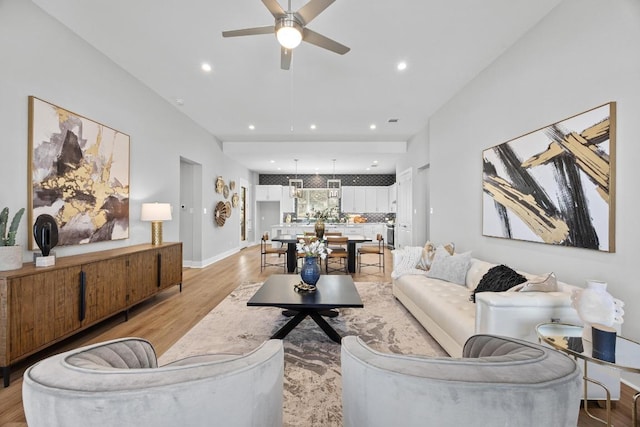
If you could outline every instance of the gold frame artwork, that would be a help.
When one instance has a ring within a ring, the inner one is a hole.
[[[598,250],[605,252],[615,252],[615,175],[616,141],[616,102],[610,102],[542,128],[483,151],[483,235],[487,236]]]
[[[124,133],[35,97],[29,95],[28,210],[29,231],[39,215],[48,214],[55,218],[58,228],[58,246],[66,246],[129,238],[129,219],[130,137]],[[35,242],[30,233],[29,250],[34,249]]]

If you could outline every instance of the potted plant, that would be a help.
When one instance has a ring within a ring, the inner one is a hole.
[[[22,248],[15,243],[15,239],[20,221],[23,215],[25,209],[22,208],[14,215],[7,232],[7,228],[9,217],[9,210],[6,206],[0,213],[0,271],[11,270],[21,268],[23,263],[22,256]]]

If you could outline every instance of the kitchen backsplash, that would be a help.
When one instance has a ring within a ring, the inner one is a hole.
[[[359,216],[366,218],[368,223],[379,223],[386,222],[390,220],[395,221],[395,213],[360,213]],[[286,222],[286,217],[290,214],[291,218],[295,218],[294,212],[286,212],[283,214],[282,223]],[[346,216],[344,213],[340,213],[340,219],[346,221]]]

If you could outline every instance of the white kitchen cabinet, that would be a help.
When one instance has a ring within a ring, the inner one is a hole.
[[[351,186],[342,186],[341,193],[342,193],[341,198],[341,206],[342,212],[351,213],[356,212],[355,207],[355,187]]]
[[[377,186],[376,189],[376,208],[375,212],[381,213],[385,213],[389,212],[389,188],[385,186]]]
[[[280,201],[282,196],[282,186],[278,185],[255,185],[255,193],[256,201]]]
[[[354,187],[354,209],[352,212],[362,213],[365,212],[366,204],[366,196],[365,187],[361,186],[359,187]]]
[[[372,213],[377,212],[377,187],[373,186],[365,186],[364,189],[365,197],[365,201],[364,210],[361,212]]]
[[[295,212],[295,198],[291,198],[289,195],[289,186],[281,186],[281,212]]]
[[[397,184],[395,183],[388,187],[388,204],[389,202],[388,212],[396,212],[397,204]]]

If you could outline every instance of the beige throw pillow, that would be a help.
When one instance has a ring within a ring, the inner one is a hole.
[[[422,256],[421,260],[420,260],[415,268],[427,271],[431,268],[436,251],[436,244],[432,243],[431,241],[427,241],[424,247],[422,252]],[[451,242],[444,245],[442,245],[450,255],[453,255],[455,251],[455,243]]]
[[[522,292],[554,292],[558,290],[556,275],[552,272],[545,276],[540,276],[538,277],[518,285],[508,290],[509,292],[513,292],[517,291]]]

